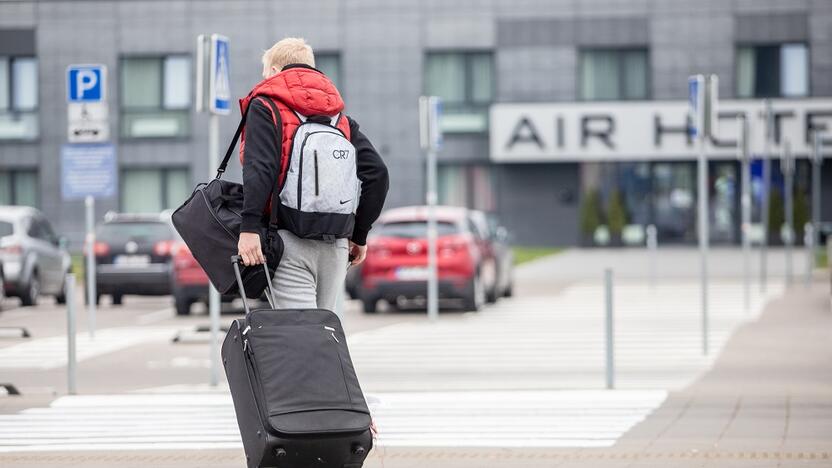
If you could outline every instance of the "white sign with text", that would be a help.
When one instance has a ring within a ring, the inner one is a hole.
[[[495,162],[605,161],[624,160],[689,160],[697,158],[697,149],[688,127],[688,101],[640,101],[635,102],[549,103],[500,103],[492,105],[490,112],[490,157]],[[794,154],[804,158],[811,153],[810,135],[813,130],[827,133],[825,145],[832,146],[832,99],[774,99],[772,103],[774,115],[774,141],[772,147],[772,157],[777,157],[784,141],[789,141]],[[745,114],[750,125],[750,151],[758,157],[764,149],[765,108],[763,100],[726,100],[719,103],[719,137],[707,138],[706,151],[709,158],[735,159],[738,129],[736,115]]]

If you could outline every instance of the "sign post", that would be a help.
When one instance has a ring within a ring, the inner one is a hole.
[[[420,124],[420,141],[422,150],[426,152],[427,176],[427,191],[426,195],[427,209],[428,266],[427,291],[427,311],[429,319],[433,321],[438,320],[438,282],[437,259],[437,234],[435,206],[437,202],[437,185],[436,152],[440,149],[442,142],[442,134],[439,125],[439,120],[441,116],[441,102],[439,98],[434,96],[422,96],[419,100]]]
[[[209,115],[209,176],[214,178],[219,159],[219,115],[229,115],[231,108],[229,45],[229,39],[216,33],[209,36],[199,35],[197,39],[197,90],[196,109],[198,113],[204,111],[205,91],[205,75],[207,67],[208,79],[207,95]],[[219,382],[218,346],[221,299],[220,295],[213,284],[209,284],[210,348],[210,359],[211,363],[210,380],[211,386],[217,386]]]
[[[812,205],[811,220],[812,228],[810,263],[809,270],[811,276],[811,270],[814,265],[814,259],[815,251],[820,244],[820,231],[821,195],[821,166],[823,163],[822,147],[823,141],[821,132],[815,131],[812,136],[813,149],[812,154]]]
[[[764,104],[765,108],[764,112],[765,118],[765,130],[762,173],[763,183],[761,206],[761,215],[763,234],[761,242],[760,279],[760,289],[761,293],[765,293],[767,285],[767,254],[769,229],[771,178],[771,146],[774,136],[774,117],[771,99],[766,99]]]
[[[715,77],[713,76],[696,75],[688,79],[690,113],[692,122],[691,134],[696,138],[698,145],[698,182],[697,186],[698,198],[698,235],[700,255],[701,310],[702,316],[702,344],[703,354],[707,355],[709,351],[708,294],[708,265],[707,258],[709,246],[708,191],[708,163],[705,151],[706,140],[713,130],[711,126],[717,122],[710,122],[712,104],[709,103],[710,91],[714,86],[710,84]]]
[[[112,145],[67,145],[62,148],[62,194],[64,200],[85,198],[86,226],[86,280],[89,326],[90,337],[94,339],[96,312],[96,285],[94,249],[95,197],[109,197],[115,194],[116,175],[115,153]],[[67,82],[68,142],[73,143],[102,143],[108,141],[109,137],[108,109],[106,99],[107,68],[103,65],[78,64],[67,67]]]
[[[737,156],[740,162],[741,174],[741,229],[743,256],[743,267],[744,289],[743,303],[745,312],[748,313],[750,309],[750,248],[751,210],[751,190],[750,157],[748,144],[749,138],[749,129],[748,122],[744,114],[739,114],[737,118],[738,135]]]
[[[85,207],[85,224],[86,276],[85,280],[90,337],[94,338],[96,323],[96,270],[94,246],[95,242],[95,198],[106,198],[115,196],[117,192],[117,165],[114,145],[106,144],[70,144],[62,146],[61,155],[61,191],[63,200],[74,200],[83,199]]]
[[[793,284],[793,248],[795,239],[793,204],[793,189],[794,159],[791,151],[790,142],[786,139],[781,155],[781,168],[784,179],[784,188],[785,228],[781,232],[785,246],[786,276],[786,286],[789,287]]]
[[[68,394],[73,395],[77,393],[77,389],[76,370],[77,366],[76,349],[76,323],[75,300],[75,277],[74,273],[68,273],[65,278],[64,289],[67,308],[67,342],[68,346],[67,369],[67,374]]]

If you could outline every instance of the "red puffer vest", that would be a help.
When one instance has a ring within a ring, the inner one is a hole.
[[[245,113],[253,96],[260,96],[256,99],[270,98],[279,112],[282,124],[282,142],[280,158],[280,170],[278,180],[278,187],[282,187],[288,167],[289,156],[295,131],[301,122],[295,113],[305,116],[325,115],[330,116],[343,112],[344,104],[339,92],[331,81],[321,72],[305,66],[292,66],[258,83],[246,97],[240,100],[241,113]],[[347,139],[351,140],[349,122],[347,118],[340,118],[336,127],[343,132]],[[243,130],[240,146],[240,162],[244,160],[245,134]],[[271,106],[267,106],[276,125],[277,120]]]

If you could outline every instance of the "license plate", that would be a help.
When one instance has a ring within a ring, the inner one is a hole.
[[[428,277],[428,267],[399,267],[396,271],[396,278],[403,280],[426,280]]]
[[[129,267],[136,266],[144,266],[150,263],[150,255],[119,255],[114,258],[114,265],[121,266]]]

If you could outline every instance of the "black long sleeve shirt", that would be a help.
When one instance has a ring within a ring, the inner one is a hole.
[[[278,179],[282,137],[282,128],[274,125],[269,107],[258,99],[251,101],[245,126],[245,139],[243,173],[243,183],[244,199],[241,230],[245,232],[258,232],[264,212]],[[347,116],[349,122],[351,141],[356,150],[357,175],[361,182],[361,193],[355,219],[355,225],[351,238],[356,244],[364,245],[372,225],[381,213],[389,186],[388,172],[383,160],[370,141],[359,129],[359,124]]]

